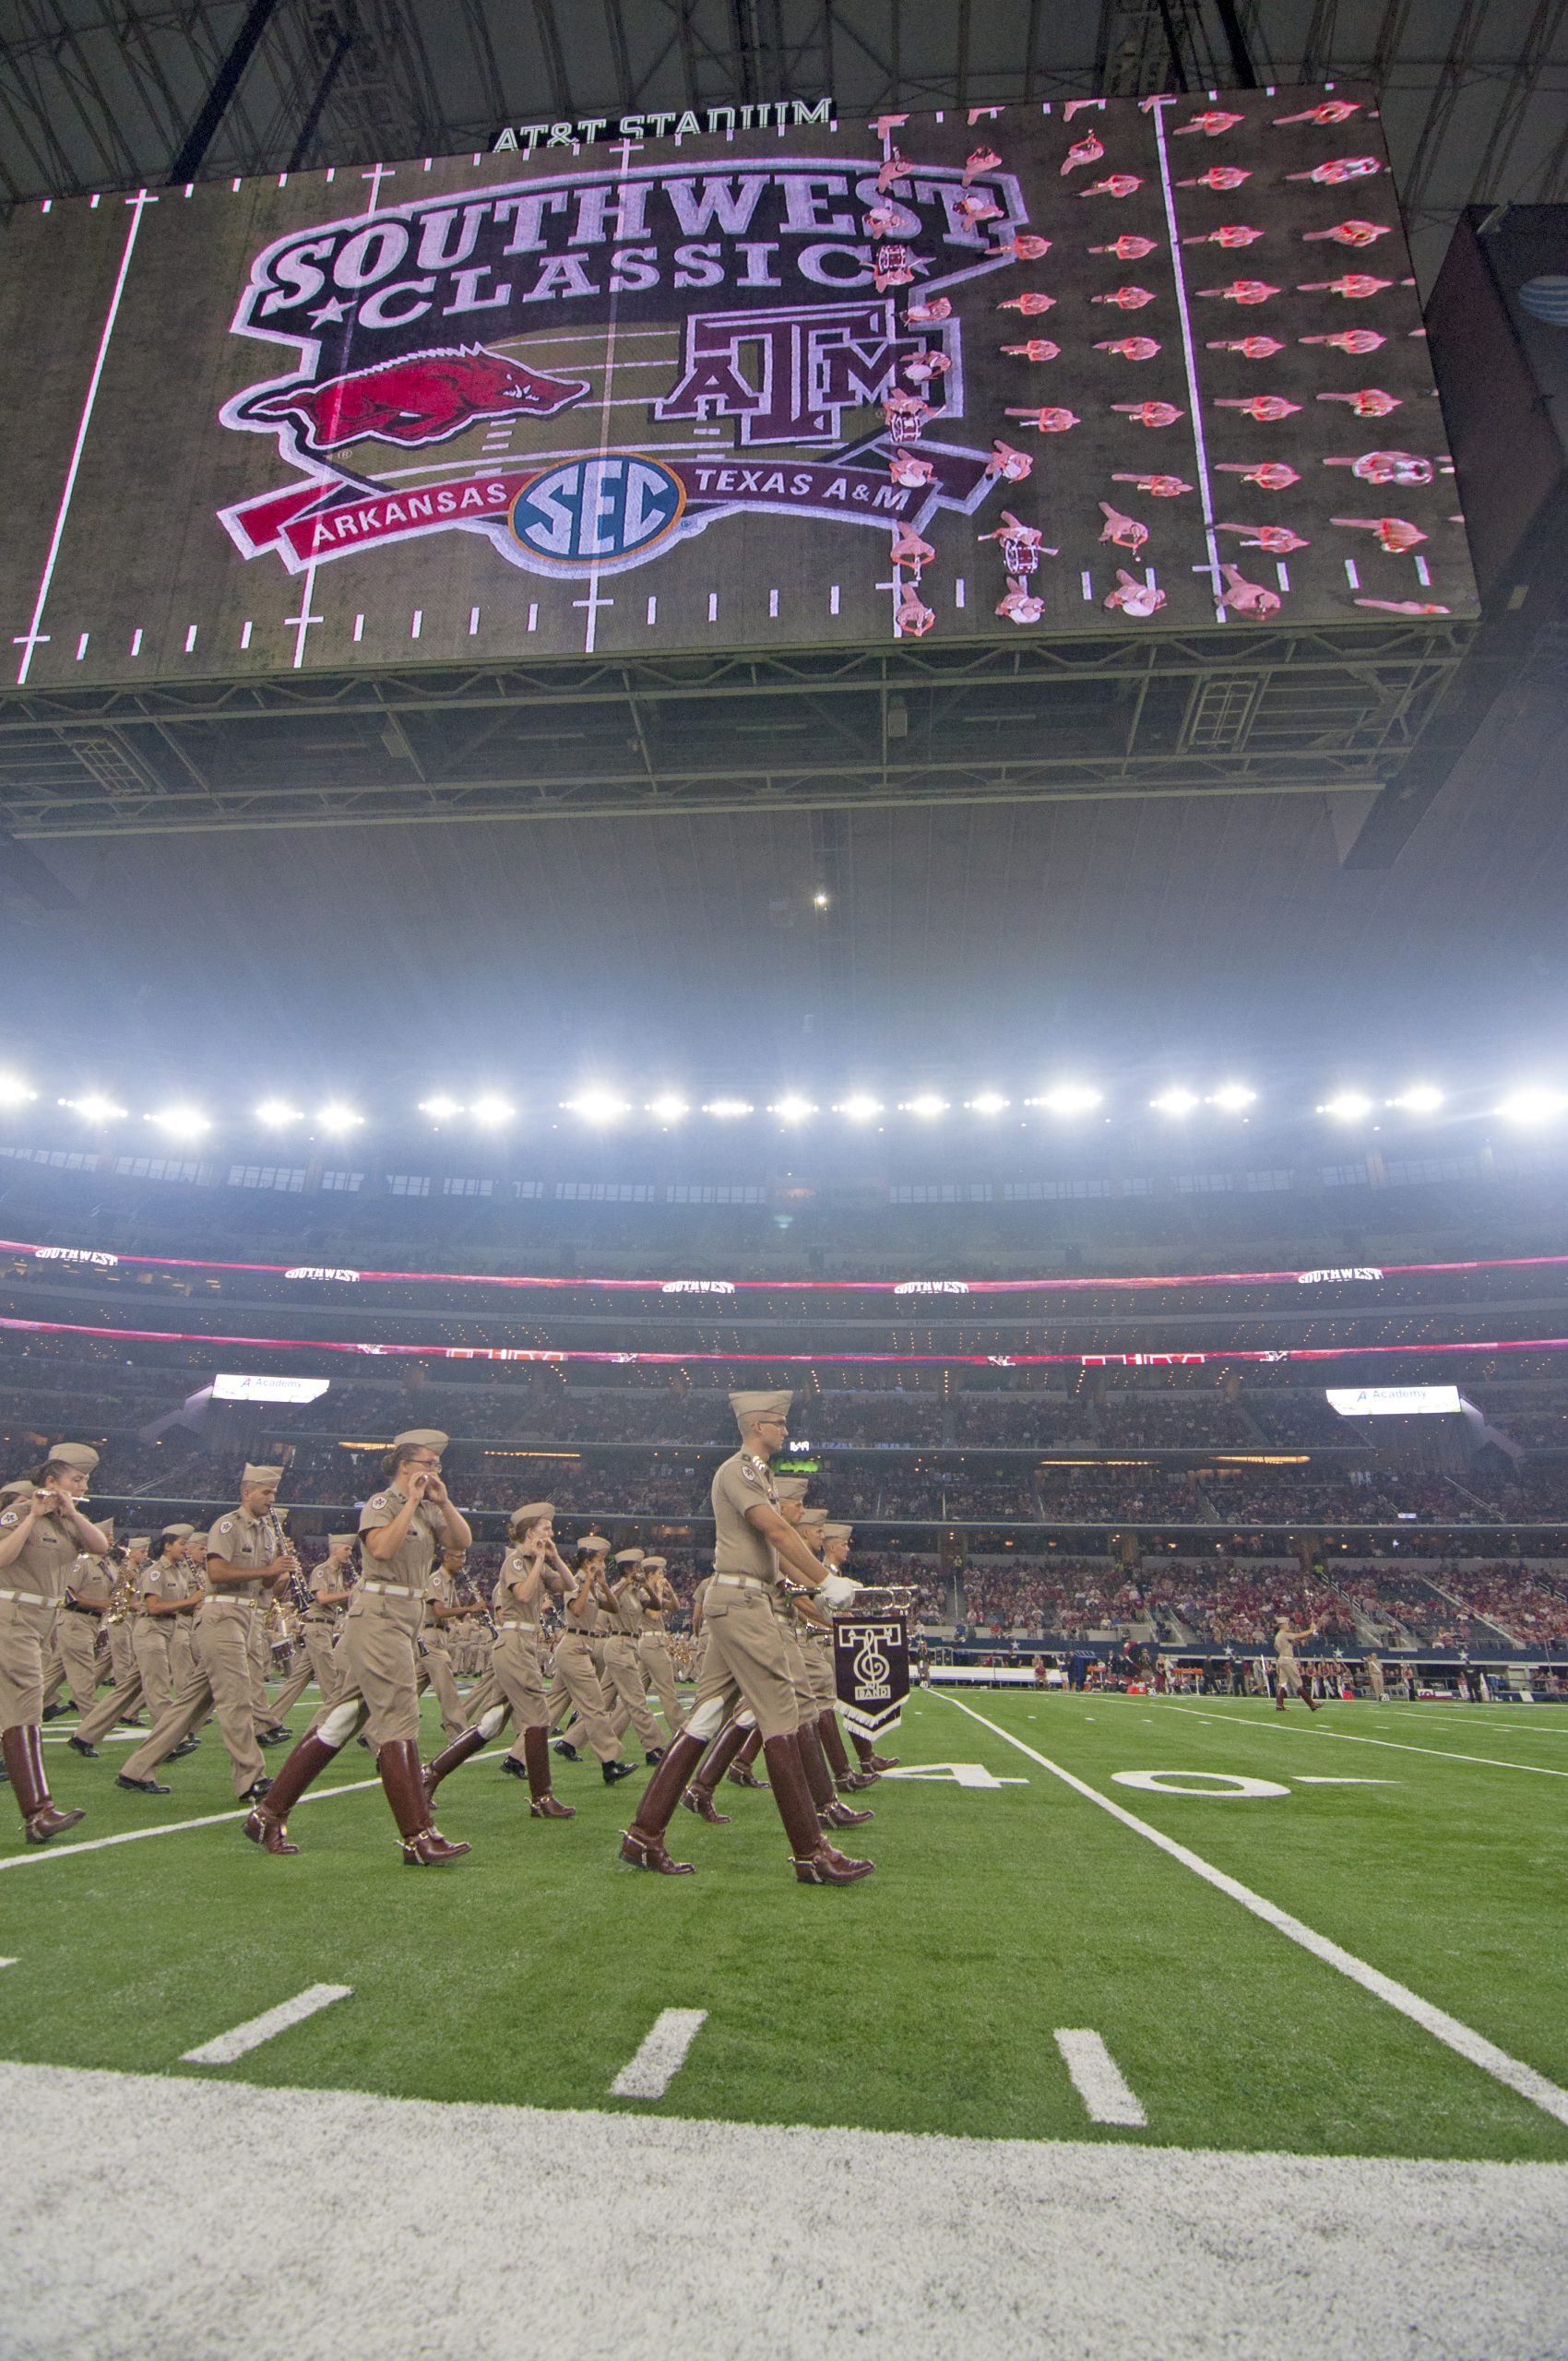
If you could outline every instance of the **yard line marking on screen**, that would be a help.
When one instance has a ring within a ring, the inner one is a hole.
[[[15,642],[24,649],[18,675],[18,686],[27,683],[34,650],[43,637],[39,629],[49,594],[87,437],[145,208],[160,200],[144,188],[124,201],[131,208],[131,220],[83,405],[27,635]]]
[[[1163,101],[1156,100],[1151,110],[1158,159],[1162,193],[1170,239],[1171,266],[1191,409],[1192,430],[1211,583],[1217,600],[1223,586],[1215,529],[1213,499],[1181,239],[1177,222],[1163,113]],[[1216,619],[1222,624],[1228,620],[1222,605]]]
[[[352,1987],[317,1983],[289,2000],[181,2055],[183,2063],[226,2066],[336,2001],[351,1996]]]
[[[1568,1780],[1568,1771],[1542,1765],[1507,1762],[1495,1758],[1483,1758],[1445,1749],[1427,1749],[1411,1743],[1356,1735],[1330,1727],[1322,1729],[1313,1723],[1281,1723],[1251,1716],[1221,1716],[1204,1714],[1197,1709],[1167,1703],[1165,1710],[1229,1728],[1246,1727],[1272,1734],[1320,1738],[1419,1753],[1441,1760],[1515,1771],[1529,1775],[1541,1775]]]
[[[633,2057],[615,2077],[610,2087],[611,2094],[621,2097],[660,2098],[684,2062],[695,2037],[708,2015],[706,2010],[664,2009]]]
[[[1464,2023],[1307,1925],[1098,1790],[955,1697],[933,1691],[943,1703],[963,1713],[1039,1764],[1045,1771],[1291,1941],[1417,2024],[1453,2051],[1568,2127],[1568,2092]]]
[[[1090,2029],[1056,2029],[1053,2037],[1073,2082],[1092,2121],[1131,2127],[1144,2127],[1147,2119],[1146,2111],[1116,2065],[1100,2034]]]

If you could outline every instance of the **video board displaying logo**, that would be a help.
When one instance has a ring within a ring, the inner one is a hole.
[[[1087,101],[539,148],[62,204],[15,216],[0,244],[0,282],[19,331],[0,359],[1,398],[35,421],[0,574],[20,681],[144,679],[539,655],[873,644],[897,639],[1474,612],[1473,587],[1399,217],[1371,93],[1343,88],[1195,99]]]

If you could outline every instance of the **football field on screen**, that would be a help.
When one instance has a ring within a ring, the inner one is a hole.
[[[556,1766],[574,1821],[537,1822],[493,1749],[442,1789],[440,1824],[474,1851],[441,1872],[402,1867],[368,1755],[350,1746],[291,1821],[299,1858],[271,1859],[242,1840],[216,1727],[155,1800],[114,1790],[123,1741],[82,1762],[53,1725],[45,1742],[57,1799],[89,1817],[45,1852],[24,1851],[8,1794],[0,1829],[0,2058],[423,2099],[980,2137],[1435,2159],[1568,2161],[1568,1717],[1526,1709],[1337,1705],[1280,1716],[1261,1702],[977,1691],[916,1694],[890,1747],[904,1767],[863,1797],[876,1817],[837,1841],[877,1862],[875,1878],[847,1891],[798,1887],[769,1796],[723,1786],[724,1829],[677,1812],[670,1845],[700,1874],[671,1881],[621,1869],[615,1851],[643,1779],[607,1790],[591,1764]],[[666,2011],[691,2011],[660,2095],[616,2096],[611,2089]],[[339,1992],[225,2064],[187,2063],[185,2055],[322,1986]],[[1063,2031],[1098,2035],[1103,2067],[1071,2071]]]

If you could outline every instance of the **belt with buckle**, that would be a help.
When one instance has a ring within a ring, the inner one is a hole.
[[[417,1599],[422,1596],[422,1591],[419,1587],[401,1585],[373,1580],[361,1582],[360,1588],[366,1593]]]
[[[43,1595],[11,1589],[0,1589],[0,1601],[10,1601],[44,1607],[57,1603]]]
[[[716,1573],[711,1579],[711,1586],[731,1586],[768,1594],[776,1588],[774,1584],[754,1576],[730,1573]]]
[[[517,1619],[503,1619],[497,1625],[497,1630],[538,1631],[540,1627],[537,1622],[521,1620]]]

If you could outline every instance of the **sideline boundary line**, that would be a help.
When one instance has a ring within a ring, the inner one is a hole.
[[[131,1843],[217,1825],[247,1817],[250,1806],[239,1806],[232,1809],[198,1818],[119,1833],[66,1845],[48,1845],[0,1858],[0,1871],[29,1866],[40,1866],[51,1859],[61,1859]],[[306,1792],[292,1809],[296,1809],[341,1795],[380,1787],[381,1780],[377,1777]],[[469,1759],[472,1763],[494,1758],[503,1749],[488,1749]]]
[[[956,1698],[945,1701],[1038,1763],[1051,1774],[1296,1944],[1396,2011],[1452,2050],[1568,2127],[1568,2092],[1483,2035],[1333,1941],[1103,1794]]]

